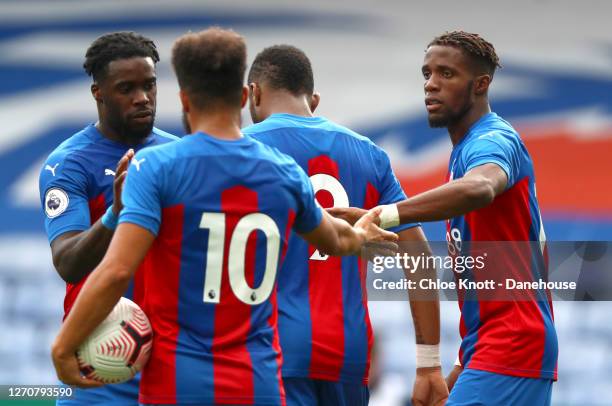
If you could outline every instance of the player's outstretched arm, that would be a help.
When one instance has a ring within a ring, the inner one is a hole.
[[[80,375],[75,353],[79,346],[108,315],[126,290],[133,275],[145,256],[155,237],[151,232],[144,228],[130,223],[121,223],[118,228],[105,256],[100,264],[86,281],[61,329],[52,346],[52,356],[58,378],[67,384],[84,387],[97,386]]]
[[[491,162],[477,167],[469,171],[462,177],[393,205],[387,205],[381,215],[381,220],[384,225],[393,226],[400,224],[412,223],[422,221],[434,221],[445,220],[462,215],[487,206],[492,203],[496,196],[504,192],[508,181],[507,175],[501,167]]]
[[[325,209],[329,214],[336,218],[344,220],[353,225],[364,215],[369,211],[363,208],[353,207],[332,207]]]
[[[380,210],[373,210],[364,216],[353,226],[349,225],[346,221],[335,218],[323,211],[322,219],[319,225],[313,231],[301,234],[304,239],[321,251],[327,254],[336,256],[353,255],[358,255],[363,245],[369,242],[385,242],[396,243],[398,238],[396,234],[383,230],[376,225],[379,220]]]
[[[103,217],[97,221],[87,231],[67,232],[55,238],[51,244],[52,256],[54,265],[62,279],[69,283],[77,283],[97,266],[103,258],[112,238],[114,230],[107,220],[103,225]],[[118,163],[113,188],[114,193],[112,211],[106,218],[114,216],[115,222],[122,208],[121,194],[129,163],[134,155],[134,151],[130,148]]]

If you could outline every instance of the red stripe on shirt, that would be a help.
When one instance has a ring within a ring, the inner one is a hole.
[[[539,377],[545,348],[545,325],[535,297],[531,291],[532,300],[502,301],[480,300],[479,304],[481,325],[469,367],[494,372],[530,377]],[[529,232],[532,225],[529,204],[529,178],[524,178],[507,191],[497,197],[491,205],[467,214],[465,219],[470,231],[472,241],[506,241],[505,245],[488,257],[486,266],[490,269],[503,269],[503,276],[525,281],[533,281],[531,251],[525,248],[530,238]],[[493,278],[497,275],[474,272],[475,280]]]
[[[329,256],[326,260],[309,260],[309,295],[311,322],[312,340],[311,360],[309,378],[338,381],[343,365],[344,359],[344,313],[342,291],[342,258]],[[339,180],[339,172],[337,163],[330,158],[322,155],[308,161],[308,175],[327,174]],[[321,190],[316,195],[317,200],[322,207],[331,207],[333,203],[330,192]],[[313,254],[315,249],[310,245],[309,250],[309,259]]]
[[[270,301],[272,308],[272,313],[268,321],[274,332],[273,343],[273,348],[276,353],[277,373],[279,384],[279,391],[281,398],[281,405],[286,406],[286,396],[282,378],[282,369],[283,359],[278,328],[278,312],[277,291],[276,286],[270,297]],[[289,239],[291,236],[291,232],[296,216],[295,211],[289,210],[287,223],[282,244],[282,248],[279,269],[282,269],[281,265],[284,261],[288,246]]]
[[[214,334],[212,346],[214,379],[214,391],[215,403],[235,403],[234,399],[239,398],[247,403],[253,403],[254,395],[253,364],[246,345],[247,337],[251,328],[251,307],[237,299],[230,286],[228,266],[228,253],[231,240],[235,228],[241,217],[258,211],[258,201],[256,192],[242,186],[238,186],[224,191],[221,198],[221,209],[226,215],[226,227],[223,268],[221,282],[220,303],[216,305],[215,313]],[[254,261],[254,248],[253,239],[249,238],[247,246],[247,262],[245,270],[247,274],[247,279],[251,284],[253,270],[250,263]]]
[[[286,406],[286,397],[282,377],[282,365],[283,361],[278,328],[278,312],[277,293],[277,289],[275,288],[272,293],[269,300],[272,307],[272,313],[268,319],[268,323],[273,330],[273,341],[272,345],[274,350],[276,353],[277,373],[277,377],[279,385],[279,391],[281,399],[281,405]]]
[[[144,403],[159,403],[160,398],[165,403],[176,403],[176,350],[179,332],[178,311],[179,278],[180,274],[184,215],[184,208],[181,204],[163,209],[160,230],[141,266],[147,291],[146,300],[143,308],[150,320],[153,328],[153,342],[151,356],[142,373],[139,402]]]

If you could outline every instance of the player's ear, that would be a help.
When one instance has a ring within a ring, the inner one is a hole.
[[[261,102],[261,89],[257,83],[253,82],[249,84],[249,93],[250,101],[254,106],[258,106]]]
[[[315,91],[311,97],[310,100],[310,109],[312,113],[314,113],[320,102],[320,93]]]
[[[188,97],[185,91],[180,89],[179,93],[179,97],[181,102],[183,112],[188,113],[190,112],[190,102]]]
[[[93,96],[97,103],[103,103],[103,99],[101,95],[101,91],[100,88],[97,83],[93,83],[90,88],[92,96]]]
[[[249,92],[249,87],[245,86],[244,85],[242,89],[241,108],[244,108],[248,100],[250,91]]]
[[[488,91],[488,89],[492,79],[490,75],[486,74],[484,75],[478,76],[475,81],[474,92],[477,95],[486,95]]]

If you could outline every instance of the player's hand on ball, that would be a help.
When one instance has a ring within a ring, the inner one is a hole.
[[[121,211],[123,207],[121,196],[123,186],[127,173],[127,169],[131,161],[135,154],[133,149],[130,148],[123,156],[119,161],[116,169],[114,181],[113,186],[113,210],[114,214],[118,216]]]
[[[86,378],[82,376],[80,370],[76,356],[74,353],[65,353],[58,349],[57,345],[54,344],[52,351],[52,358],[54,366],[56,370],[57,377],[65,384],[82,388],[90,388],[103,386],[103,383],[98,381]]]
[[[416,406],[443,406],[447,401],[449,393],[440,367],[433,367],[429,368],[417,368],[417,372],[412,394],[412,404]]]
[[[334,217],[347,221],[349,224],[354,225],[361,217],[365,215],[368,211],[364,209],[353,207],[332,207],[325,210]]]

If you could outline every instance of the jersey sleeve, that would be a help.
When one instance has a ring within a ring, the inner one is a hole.
[[[298,206],[298,210],[293,228],[297,233],[306,233],[315,229],[320,223],[322,219],[322,210],[320,206],[316,201],[312,185],[304,170],[295,163],[292,166],[293,179],[297,190]]]
[[[407,197],[393,171],[387,154],[383,150],[378,149],[377,165],[378,183],[377,187],[380,192],[380,196],[378,204],[381,205],[397,203],[407,199]],[[388,229],[391,231],[396,233],[414,227],[420,226],[420,223],[407,223]]]
[[[516,177],[519,170],[519,155],[518,146],[500,132],[493,131],[480,136],[466,146],[462,152],[466,173],[473,168],[486,164],[491,163],[498,165],[506,174],[508,179],[507,189],[513,186],[516,181]]]
[[[72,156],[59,156],[52,154],[42,167],[39,178],[39,190],[42,208],[45,218],[45,229],[50,243],[61,234],[72,231],[84,231],[91,226],[88,196],[88,176],[84,167]]]
[[[161,194],[160,185],[162,177],[160,172],[160,166],[156,161],[154,156],[144,151],[135,155],[129,167],[122,194],[122,200],[124,207],[120,214],[119,223],[130,223],[135,224],[148,230],[156,236],[158,233],[161,221]]]

